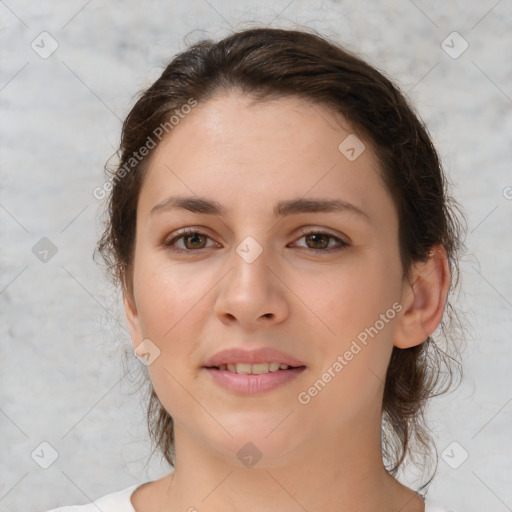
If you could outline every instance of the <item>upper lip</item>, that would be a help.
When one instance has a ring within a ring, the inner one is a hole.
[[[254,350],[249,350],[237,348],[231,348],[220,351],[206,361],[204,367],[217,367],[224,364],[232,364],[241,363],[252,364],[276,362],[294,367],[305,366],[304,363],[281,351],[269,347],[265,347]]]

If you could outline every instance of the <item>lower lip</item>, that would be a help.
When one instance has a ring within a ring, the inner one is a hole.
[[[280,370],[257,375],[249,374],[251,375],[234,373],[226,370],[219,370],[211,368],[205,368],[217,384],[226,389],[233,392],[244,395],[252,395],[267,392],[277,388],[289,382],[294,379],[305,370],[305,366],[284,370]]]

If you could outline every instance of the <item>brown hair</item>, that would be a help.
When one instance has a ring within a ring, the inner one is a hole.
[[[207,40],[196,43],[174,58],[153,85],[143,92],[124,122],[119,151],[120,164],[111,172],[112,191],[107,201],[105,230],[97,246],[115,283],[120,284],[128,297],[133,298],[132,268],[135,243],[137,201],[150,154],[133,162],[133,155],[155,138],[159,126],[169,126],[169,117],[193,99],[202,104],[219,93],[235,88],[258,101],[288,96],[298,96],[310,102],[326,106],[344,116],[358,135],[372,147],[379,160],[383,179],[392,196],[398,211],[400,255],[405,278],[409,277],[412,263],[426,260],[434,245],[441,244],[446,251],[452,276],[450,292],[458,285],[458,252],[461,246],[462,226],[457,217],[461,207],[448,195],[447,182],[439,158],[425,126],[398,88],[382,73],[339,45],[308,29],[296,30],[253,28],[236,32],[218,42]],[[432,446],[436,453],[436,468],[426,487],[437,471],[437,451],[425,422],[424,414],[428,399],[450,390],[457,368],[462,378],[461,364],[444,350],[457,349],[456,336],[458,315],[448,300],[439,333],[447,343],[443,351],[430,336],[421,344],[405,349],[394,347],[387,372],[383,400],[382,451],[389,472],[394,476],[408,454],[415,463],[414,446],[419,447],[424,462],[432,456]],[[173,421],[151,387],[147,416],[150,437],[168,462],[174,466]]]

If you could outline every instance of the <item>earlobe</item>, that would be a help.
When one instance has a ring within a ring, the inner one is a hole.
[[[427,261],[414,263],[410,280],[405,282],[402,291],[402,303],[404,307],[396,328],[394,345],[399,348],[407,348],[421,344],[434,332],[441,321],[443,315],[450,286],[451,278],[446,250],[442,245],[433,246]]]

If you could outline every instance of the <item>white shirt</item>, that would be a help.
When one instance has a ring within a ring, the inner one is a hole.
[[[46,512],[98,512],[99,509],[102,512],[135,512],[130,499],[133,492],[143,484],[135,484],[120,491],[108,494],[98,499],[93,503],[83,505],[65,506],[49,510]],[[425,497],[425,512],[455,512],[431,500],[429,497]]]

